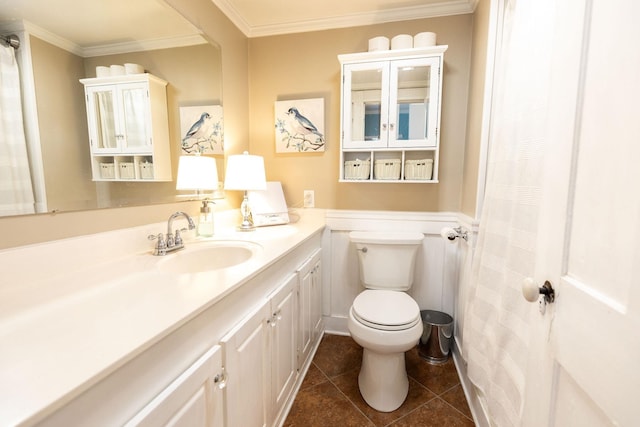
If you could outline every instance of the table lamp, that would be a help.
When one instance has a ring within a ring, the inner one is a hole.
[[[241,231],[250,231],[255,229],[248,197],[248,191],[255,190],[265,190],[267,189],[263,156],[249,155],[246,151],[242,154],[228,156],[226,170],[224,186],[225,190],[237,190],[244,191],[244,197],[240,209],[242,216],[242,221],[238,229]]]

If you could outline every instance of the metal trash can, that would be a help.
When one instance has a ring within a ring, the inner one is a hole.
[[[423,326],[423,332],[418,345],[418,352],[421,357],[430,363],[435,364],[440,364],[447,361],[450,352],[451,342],[453,334],[453,318],[449,315],[442,312],[431,310],[422,310],[421,315]]]

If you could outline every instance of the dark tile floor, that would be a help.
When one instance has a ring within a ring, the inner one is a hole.
[[[284,423],[285,427],[381,426],[474,427],[472,417],[467,403],[452,359],[441,365],[432,365],[420,358],[416,348],[406,353],[406,363],[410,384],[408,397],[400,408],[393,412],[387,413],[378,412],[367,405],[360,395],[357,382],[362,356],[362,348],[347,336],[330,335],[326,334],[323,338],[287,418]]]

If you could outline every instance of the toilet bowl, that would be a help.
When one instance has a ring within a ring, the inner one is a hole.
[[[366,290],[357,296],[349,312],[348,327],[352,337],[363,349],[363,359],[358,381],[360,392],[367,404],[380,412],[390,412],[398,408],[406,399],[409,385],[405,365],[405,352],[415,346],[422,334],[423,328],[417,303],[403,292],[382,290]],[[383,310],[376,308],[371,302],[377,300],[384,300]]]
[[[348,328],[354,341],[363,347],[363,359],[358,381],[360,392],[366,402],[373,408],[382,412],[390,412],[401,406],[408,393],[408,379],[405,366],[405,353],[417,344],[423,330],[419,306],[405,291],[412,286],[416,253],[423,239],[422,233],[378,233],[352,232],[349,239],[355,244],[358,254],[361,281],[366,289],[356,297],[349,311]]]

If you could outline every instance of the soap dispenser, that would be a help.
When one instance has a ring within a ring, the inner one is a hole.
[[[207,200],[203,200],[202,205],[200,209],[200,213],[197,231],[198,236],[206,237],[210,237],[214,235],[214,221],[213,210],[210,204],[211,202]]]

